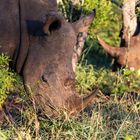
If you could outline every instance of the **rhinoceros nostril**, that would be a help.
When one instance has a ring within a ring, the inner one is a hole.
[[[43,82],[48,83],[47,78],[45,75],[42,75],[41,78]]]

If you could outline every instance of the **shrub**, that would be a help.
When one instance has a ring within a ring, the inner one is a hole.
[[[118,72],[112,72],[111,70],[102,68],[100,69],[96,69],[91,65],[86,65],[88,64],[83,65],[79,64],[77,68],[76,75],[77,85],[76,85],[78,92],[83,93],[90,91],[95,87],[93,86],[98,86],[103,93],[107,95],[113,95],[121,96],[125,93],[136,92],[136,94],[139,90],[140,84],[139,74],[140,76],[139,71],[132,71],[125,68],[117,71]]]
[[[93,67],[92,65],[88,65],[84,67],[80,64],[77,66],[76,77],[77,82],[76,89],[77,89],[79,93],[83,93],[88,91],[92,89],[96,82],[95,72]]]
[[[0,57],[0,108],[1,106],[9,93],[10,89],[11,91],[13,87],[13,82],[15,82],[15,74],[10,70],[9,69],[9,61],[10,61],[9,57],[4,55],[3,53]]]
[[[115,46],[119,46],[120,40],[119,36],[121,28],[122,28],[122,22],[121,24],[122,16],[121,11],[119,9],[115,4],[110,1],[112,0],[93,0],[95,1],[89,0],[85,0],[85,2],[83,8],[86,13],[88,13],[94,9],[95,7],[96,11],[96,16],[94,21],[90,29],[90,36],[95,38],[97,35],[102,37],[104,38],[106,42],[110,43],[110,44]]]

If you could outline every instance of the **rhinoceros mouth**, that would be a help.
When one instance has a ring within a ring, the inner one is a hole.
[[[40,109],[43,109],[46,114],[50,117],[57,117],[61,115],[59,114],[67,114],[68,116],[72,116],[76,114],[81,111],[92,103],[94,98],[98,92],[98,88],[95,88],[93,92],[91,94],[81,97],[83,96],[78,96],[78,94],[73,91],[73,93],[71,92],[70,94],[68,91],[68,93],[61,92],[63,93],[56,92],[58,93],[53,93],[48,85],[47,84],[47,88],[45,87],[44,86],[45,83],[44,82],[39,84],[41,85],[38,87],[41,89],[36,92],[37,93],[34,97],[36,102]],[[67,92],[68,88],[67,90],[64,90]],[[40,92],[40,90],[42,91],[44,92]],[[46,91],[47,89],[48,91],[48,92]]]

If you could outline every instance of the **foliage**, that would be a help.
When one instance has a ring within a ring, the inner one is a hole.
[[[7,140],[13,139],[14,140],[58,140],[62,139],[75,140],[79,140],[83,139],[90,140],[94,138],[96,140],[100,140],[117,139],[115,140],[123,139],[127,140],[128,139],[139,139],[140,128],[139,127],[139,117],[140,107],[139,96],[133,100],[134,97],[129,95],[131,93],[127,93],[128,89],[120,90],[120,80],[122,85],[130,89],[128,82],[133,80],[136,82],[132,82],[133,88],[136,89],[137,82],[134,76],[139,76],[139,71],[135,72],[130,71],[126,69],[122,69],[117,75],[110,70],[102,69],[96,69],[91,65],[83,64],[79,64],[77,68],[77,88],[81,93],[90,92],[95,85],[100,87],[101,92],[105,93],[108,92],[114,95],[119,94],[118,98],[111,96],[106,100],[106,97],[103,95],[100,96],[101,100],[97,100],[96,104],[94,104],[84,112],[78,116],[72,118],[68,118],[68,116],[61,116],[55,119],[49,118],[42,112],[38,111],[35,104],[33,99],[25,94],[22,85],[19,91],[15,91],[16,93],[20,92],[23,93],[22,96],[18,96],[21,106],[20,108],[12,108],[10,111],[10,119],[5,123],[1,125],[0,134],[0,138]],[[115,91],[113,89],[119,89]],[[122,97],[122,95],[125,91],[125,93]],[[23,94],[27,96],[23,96]],[[136,79],[139,80],[139,78]]]
[[[98,84],[101,89],[103,92],[104,93],[108,95],[112,94],[113,95],[122,95],[126,92],[128,93],[133,92],[137,92],[139,90],[140,82],[139,78],[138,77],[137,72],[133,72],[127,69],[118,70],[118,72],[116,73],[112,72],[109,70],[102,69],[98,71],[99,73],[97,74],[97,78]]]
[[[70,0],[61,0],[63,1],[59,3],[59,9],[66,19],[71,22],[74,21],[75,21],[80,18],[80,17],[82,13],[82,9],[80,8],[81,4],[80,2],[78,5],[73,5],[73,2]]]
[[[96,16],[90,29],[90,34],[95,38],[97,35],[100,36],[105,39],[106,42],[110,43],[110,44],[115,46],[119,46],[120,39],[119,36],[122,25],[121,20],[121,12],[117,6],[110,1],[112,0],[95,0],[93,1],[89,0],[85,0],[84,7],[83,5],[84,10],[86,13],[92,11],[92,9],[96,8]]]
[[[130,88],[128,84],[129,80],[135,80],[134,75],[138,77],[140,71],[134,72],[130,71],[126,69],[122,69],[118,75],[110,70],[102,69],[96,69],[91,65],[83,64],[79,64],[77,68],[77,88],[81,93],[90,92],[95,85],[100,87],[102,93],[108,92],[119,95],[118,98],[111,96],[107,98],[103,95],[100,96],[100,100],[91,106],[91,108],[86,109],[83,113],[76,117],[70,118],[64,115],[54,119],[48,117],[42,112],[38,111],[35,104],[33,99],[25,94],[22,85],[19,91],[15,91],[17,94],[18,92],[23,93],[23,95],[18,97],[20,102],[21,106],[20,108],[14,108],[10,109],[10,117],[8,121],[1,125],[0,134],[0,138],[7,140],[13,139],[14,140],[58,140],[62,139],[75,140],[79,140],[83,139],[90,140],[94,138],[96,140],[100,140],[117,139],[115,140],[124,139],[126,140],[131,138],[132,140],[139,139],[140,128],[139,127],[139,117],[138,113],[140,112],[140,107],[139,96],[134,99],[133,94],[131,97],[129,92],[127,93],[128,89],[124,91],[116,90],[118,91],[113,91],[114,88],[119,89],[120,84],[114,84],[125,80],[128,81],[120,85],[126,84],[128,88]],[[133,85],[135,89],[137,83],[133,82]],[[122,97],[122,91],[126,93]],[[112,90],[107,90],[110,88]],[[116,80],[120,80],[119,82]]]
[[[96,79],[93,67],[92,65],[89,65],[85,67],[81,67],[83,66],[79,64],[77,67],[77,71],[76,76],[77,83],[76,87],[78,91],[78,92],[83,93],[87,91],[87,90],[91,90],[95,84],[96,83]]]
[[[84,15],[90,13],[95,7],[96,11],[96,15],[92,25],[91,26],[89,32],[90,33],[88,38],[86,41],[84,49],[82,55],[81,59],[79,62],[79,63],[83,63],[83,61],[87,61],[88,64],[92,64],[97,67],[108,67],[112,66],[114,60],[110,57],[104,53],[104,51],[100,46],[96,38],[97,35],[100,36],[108,43],[114,46],[119,46],[120,42],[119,34],[122,27],[122,14],[120,8],[110,0],[84,0],[83,3],[84,4],[80,3],[77,5],[72,5],[72,4],[71,0],[63,0],[63,4],[61,4],[65,10],[61,10],[61,6],[60,9],[65,16],[68,17],[65,11],[66,11],[68,6],[72,7],[71,8],[70,12],[67,12],[72,16],[70,17],[75,17],[75,12],[72,12],[72,9],[76,9],[78,11],[79,17],[82,15]],[[117,5],[121,5],[120,1],[113,0],[117,3]]]
[[[140,21],[140,7],[137,7],[136,10],[138,21],[139,23]]]
[[[3,53],[0,57],[0,107],[4,101],[9,93],[10,89],[11,91],[13,87],[13,82],[15,82],[15,76],[13,72],[9,70],[9,61],[10,61],[9,57],[4,55]]]
[[[128,69],[125,68],[125,69],[118,70],[118,72],[113,72],[110,70],[102,68],[100,69],[96,69],[91,65],[83,65],[79,64],[77,68],[76,78],[77,80],[77,90],[81,93],[87,92],[90,91],[96,86],[100,87],[100,89],[104,94],[109,95],[123,95],[124,93],[137,92],[139,91],[140,83],[139,75],[139,71],[132,71]]]

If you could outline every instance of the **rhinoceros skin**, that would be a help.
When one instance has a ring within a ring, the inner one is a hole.
[[[4,53],[10,56],[13,60],[13,64],[17,72],[23,76],[23,80],[27,91],[31,90],[36,103],[45,111],[48,116],[57,116],[60,110],[64,110],[70,114],[74,114],[80,111],[88,105],[93,100],[94,92],[85,97],[79,97],[76,93],[74,85],[75,85],[75,75],[73,71],[72,65],[73,49],[77,42],[77,37],[80,32],[87,32],[88,28],[92,22],[94,16],[94,12],[88,16],[82,18],[74,23],[69,23],[58,13],[57,8],[57,4],[55,0],[1,0],[0,3],[0,53]]]

